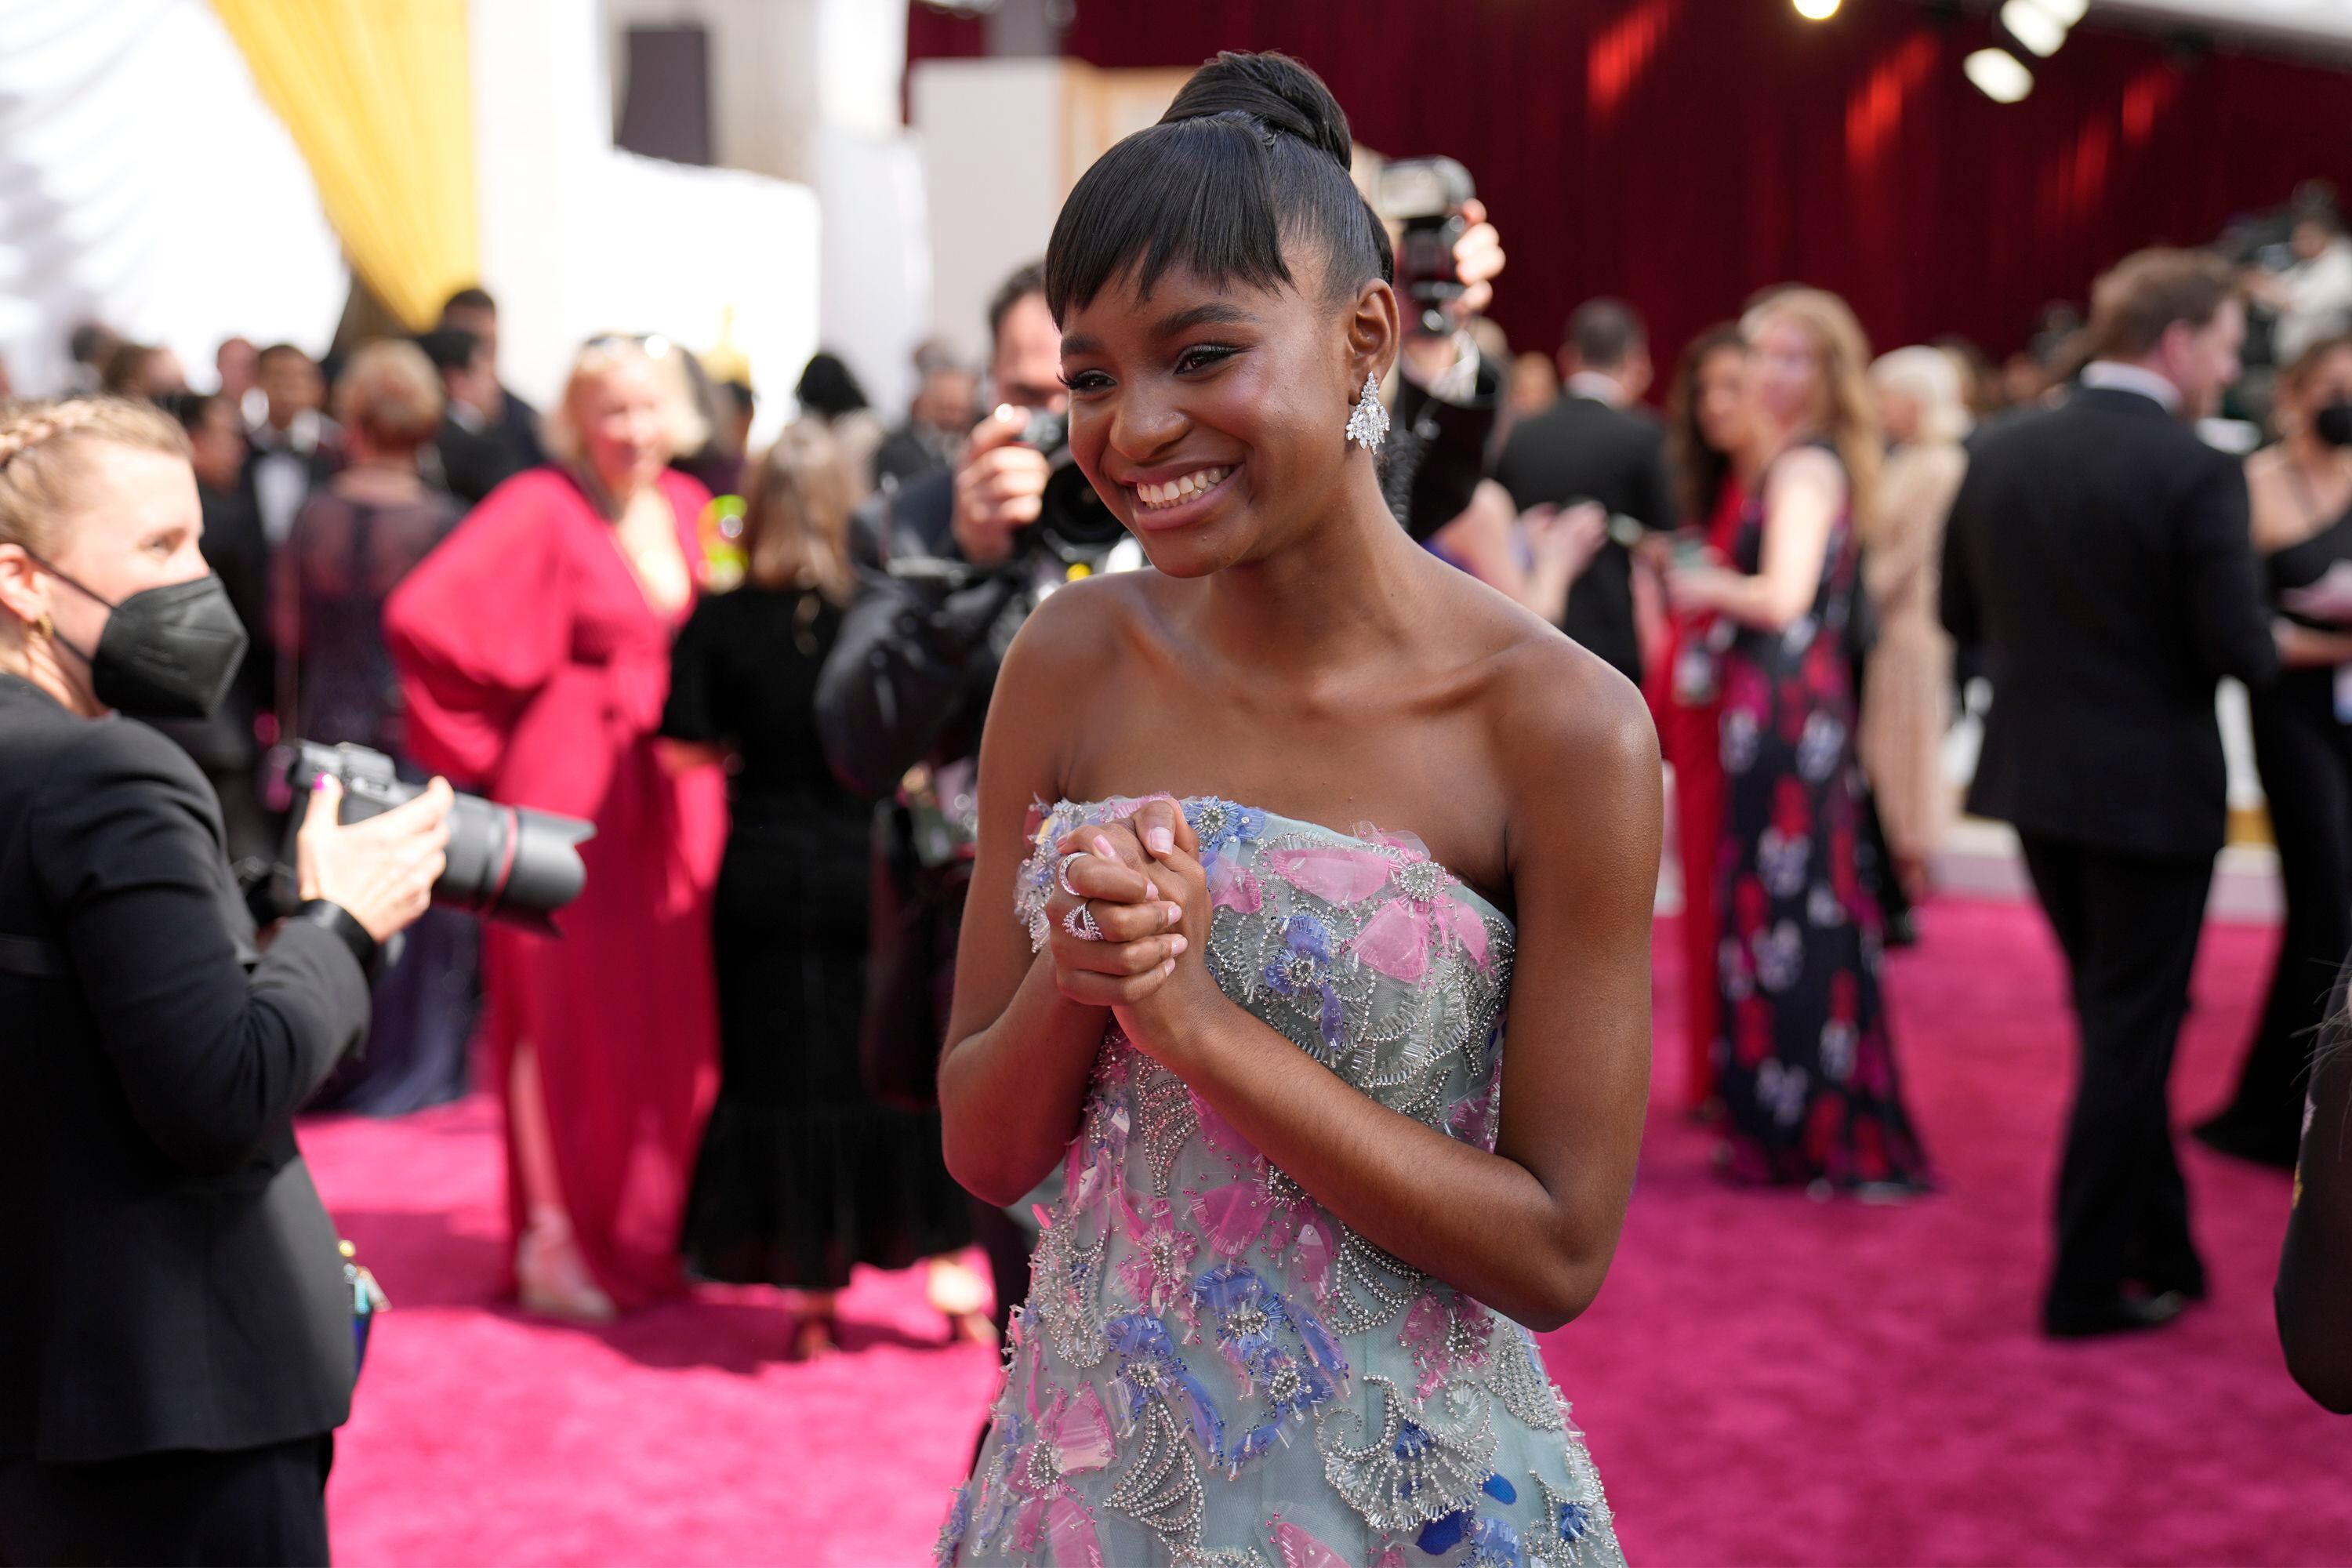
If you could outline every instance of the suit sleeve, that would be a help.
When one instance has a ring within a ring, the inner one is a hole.
[[[2262,590],[2260,567],[2251,543],[2249,496],[2242,468],[2216,454],[2213,461],[2183,493],[2176,507],[2173,534],[2183,555],[2189,629],[2204,667],[2217,676],[2233,676],[2252,686],[2266,685],[2278,672],[2278,657]]]
[[[248,975],[228,921],[214,810],[202,780],[164,738],[130,723],[93,724],[90,737],[65,759],[33,812],[33,865],[61,915],[62,943],[134,1119],[173,1163],[199,1173],[233,1171],[285,1129],[295,1110],[363,1031],[370,1013],[366,979],[348,949],[321,927],[289,922]]]
[[[1979,606],[1968,552],[1982,505],[1987,483],[1980,463],[1971,461],[1951,504],[1942,542],[1942,565],[1938,609],[1944,626],[1961,648],[1982,643]]]
[[[1646,445],[1641,476],[1643,509],[1636,516],[1650,530],[1670,532],[1680,525],[1679,510],[1667,462],[1666,447],[1664,429],[1654,429]]]
[[[481,782],[497,774],[509,732],[530,701],[564,664],[573,631],[565,557],[557,533],[560,479],[534,471],[502,485],[414,570],[387,600],[383,626],[405,697],[407,748],[426,766],[463,780]]]

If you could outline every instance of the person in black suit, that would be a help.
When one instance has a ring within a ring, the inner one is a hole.
[[[538,467],[549,461],[541,437],[540,415],[529,403],[502,384],[497,384],[497,404],[487,411],[489,427],[506,447],[512,472]],[[444,304],[438,326],[472,332],[488,350],[494,384],[498,354],[499,314],[494,298],[478,287],[469,287],[455,291]]]
[[[293,1110],[363,1032],[378,945],[421,912],[441,868],[449,792],[438,784],[407,806],[347,828],[335,826],[340,787],[316,795],[298,855],[303,904],[263,950],[226,860],[219,806],[193,762],[135,716],[200,715],[229,685],[242,642],[226,594],[198,552],[199,502],[182,432],[163,412],[106,398],[0,407],[0,1563],[291,1563],[327,1560],[323,1485],[354,1376],[353,1303],[334,1234],[291,1133]]]
[[[1500,454],[1494,474],[1520,510],[1591,500],[1654,531],[1675,526],[1675,509],[1665,464],[1664,426],[1637,406],[1653,374],[1641,318],[1621,301],[1601,298],[1578,308],[1560,354],[1565,393],[1549,409],[1517,423]],[[1642,661],[1635,618],[1633,557],[1622,542],[1611,539],[1575,584],[1560,624],[1562,630],[1640,684]]]
[[[470,331],[443,327],[419,335],[415,341],[439,374],[445,395],[444,414],[438,432],[419,456],[428,480],[469,505],[478,503],[502,481],[523,469],[520,452],[496,422],[502,415],[502,396],[489,347]]]
[[[2279,660],[2261,597],[2242,467],[2189,428],[2235,377],[2245,319],[2231,269],[2202,253],[2152,249],[2128,258],[2097,282],[2090,331],[2095,356],[2073,401],[1984,432],[1950,516],[1944,559],[1941,617],[1959,644],[1981,646],[1994,696],[1969,807],[2017,827],[2035,891],[2068,962],[2081,1035],[2081,1069],[2057,1196],[2057,1256],[2042,1308],[2045,1331],[2063,1338],[2163,1323],[2207,1289],[2169,1129],[2167,1086],[2226,812],[2224,762],[2213,709],[2219,678],[2266,683]]]

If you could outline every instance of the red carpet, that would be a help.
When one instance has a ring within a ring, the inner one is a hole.
[[[1706,1173],[1706,1138],[1669,1110],[1678,1089],[1663,1076],[1625,1241],[1595,1310],[1547,1342],[1556,1376],[1575,1403],[1636,1563],[2275,1563],[2352,1562],[2352,1426],[2310,1405],[2284,1373],[2268,1307],[2288,1181],[2191,1149],[2186,1158],[2215,1299],[2168,1331],[2133,1340],[2053,1347],[2031,1331],[2071,1049],[2054,954],[2030,910],[1948,901],[1926,911],[1924,946],[1892,960],[1895,1023],[1915,1109],[1948,1189],[1899,1210],[1726,1190]],[[993,1381],[993,1357],[973,1347],[943,1348],[914,1278],[866,1274],[845,1303],[853,1353],[809,1366],[782,1361],[790,1320],[761,1291],[720,1292],[593,1333],[537,1324],[496,1304],[498,1164],[493,1114],[481,1101],[393,1123],[320,1121],[304,1133],[320,1188],[397,1303],[380,1327],[330,1496],[341,1564],[921,1563]],[[2184,1121],[2221,1096],[2267,970],[2272,931],[2210,928],[2175,1100]],[[1675,1071],[1674,945],[1661,931],[1660,1073]]]

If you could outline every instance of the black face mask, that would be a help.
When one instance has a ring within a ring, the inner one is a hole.
[[[218,577],[208,576],[143,590],[110,605],[111,612],[94,653],[57,639],[89,668],[93,692],[100,702],[130,717],[143,719],[206,718],[218,707],[241,664],[249,641]],[[43,569],[99,604],[110,602],[43,561]]]
[[[2313,417],[2312,426],[2314,435],[2324,443],[2336,447],[2352,447],[2352,401],[2336,401],[2320,409]]]

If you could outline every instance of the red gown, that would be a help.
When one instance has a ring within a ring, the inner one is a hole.
[[[673,775],[654,750],[668,680],[670,642],[691,605],[667,616],[651,606],[605,521],[563,471],[541,468],[503,483],[398,588],[385,607],[385,636],[402,674],[411,752],[427,765],[482,786],[494,800],[593,820],[597,835],[581,849],[587,874],[583,893],[559,916],[560,941],[492,923],[484,953],[490,1065],[504,1093],[517,1044],[529,1040],[537,1053],[562,1201],[595,1281],[624,1310],[684,1289],[677,1239],[697,1143],[716,1081],[716,1026],[707,912],[726,830],[723,778],[714,766]],[[661,479],[689,567],[702,570],[694,524],[709,496],[694,480],[668,472]],[[524,1187],[509,1104],[509,1211],[518,1237],[524,1220]]]
[[[1683,900],[1682,934],[1689,1069],[1685,1103],[1695,1110],[1714,1094],[1712,1046],[1717,1031],[1717,950],[1722,924],[1715,906],[1716,856],[1724,820],[1724,777],[1718,739],[1720,702],[1715,696],[1691,702],[1677,695],[1675,676],[1685,648],[1702,641],[1713,616],[1671,616],[1668,640],[1661,657],[1648,660],[1647,693],[1665,759],[1675,769],[1676,832],[1682,864]],[[1744,497],[1738,482],[1727,478],[1707,528],[1707,543],[1727,558],[1742,515]]]

